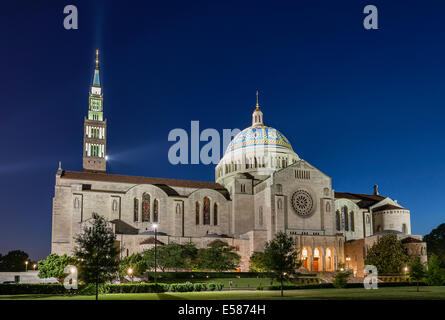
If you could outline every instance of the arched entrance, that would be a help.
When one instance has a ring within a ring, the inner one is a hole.
[[[320,248],[316,248],[314,249],[313,260],[313,271],[320,271],[321,266],[322,268],[321,261],[321,252]]]
[[[302,266],[301,267],[308,270],[310,269],[309,250],[309,248],[305,247],[303,247],[301,253]]]
[[[330,248],[326,248],[325,258],[326,268],[325,266],[326,271],[334,271],[333,262],[334,262],[334,258],[333,249],[329,247]]]

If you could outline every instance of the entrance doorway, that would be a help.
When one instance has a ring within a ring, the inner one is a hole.
[[[319,271],[319,258],[315,257],[314,258],[313,263],[314,271]]]

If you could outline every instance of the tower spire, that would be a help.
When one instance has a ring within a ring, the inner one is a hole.
[[[100,172],[106,172],[106,158],[107,126],[107,122],[103,117],[103,97],[99,74],[99,50],[96,50],[96,66],[94,72],[93,82],[89,96],[89,105],[88,116],[84,121],[84,134],[83,169],[85,171]]]
[[[94,73],[93,83],[93,87],[100,87],[100,83],[99,68],[99,51],[97,48],[96,53],[96,61],[95,59],[96,65]]]
[[[259,93],[257,89],[256,94],[256,110],[259,110]]]
[[[99,68],[99,51],[97,48],[96,53],[96,70],[100,69]]]

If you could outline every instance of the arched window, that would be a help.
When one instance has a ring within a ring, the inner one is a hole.
[[[331,208],[330,204],[328,201],[326,204],[326,212],[330,212]]]
[[[280,184],[278,184],[276,185],[277,193],[281,194],[283,192],[282,189],[282,185]]]
[[[112,203],[112,211],[117,211],[118,205],[117,201],[115,198]]]
[[[278,209],[282,209],[282,200],[280,199],[278,199],[278,201],[277,205]]]
[[[210,200],[208,197],[204,197],[203,204],[203,211],[204,225],[210,225]]]
[[[79,204],[80,202],[78,198],[75,198],[74,203],[74,208],[77,209],[78,209],[80,205]]]
[[[200,206],[199,202],[196,202],[195,207],[195,218],[196,216],[195,220],[197,226],[198,225],[200,224]]]
[[[336,212],[336,230],[339,231],[341,230],[341,221],[340,212],[338,209]]]
[[[406,234],[407,232],[407,225],[406,224],[402,224],[402,233]]]
[[[181,207],[179,203],[176,205],[176,213],[179,214],[181,213]]]
[[[136,198],[134,198],[134,222],[137,222],[139,217],[138,211],[139,207],[139,200]]]
[[[351,231],[355,231],[355,222],[354,213],[352,210],[350,213],[350,229]]]
[[[344,211],[345,227],[345,231],[349,231],[349,220],[348,209],[345,205],[344,207]]]
[[[153,205],[153,222],[156,223],[158,222],[159,208],[159,203],[157,199],[155,199]]]
[[[259,225],[262,226],[263,226],[263,208],[261,207],[259,207]]]
[[[149,222],[150,220],[150,196],[148,193],[144,193],[142,197],[142,222]]]
[[[218,225],[218,206],[216,202],[214,205],[214,213],[213,211],[214,217],[214,225]]]
[[[366,215],[366,224],[370,224],[370,216],[368,215]]]

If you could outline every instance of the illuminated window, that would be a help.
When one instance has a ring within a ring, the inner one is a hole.
[[[320,254],[319,250],[320,249],[316,248],[314,250],[314,258],[319,258]]]

